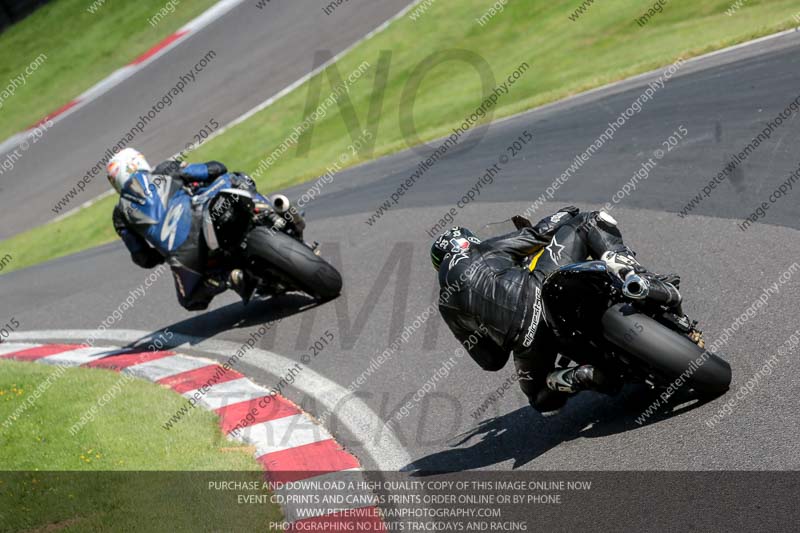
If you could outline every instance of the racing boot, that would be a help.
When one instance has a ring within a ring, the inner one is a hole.
[[[592,390],[608,394],[612,394],[616,392],[620,389],[620,384],[596,367],[592,365],[581,365],[579,366],[556,370],[549,373],[546,379],[546,384],[549,389],[554,391],[570,393],[574,393],[586,390]]]
[[[677,289],[680,289],[680,283],[681,279],[679,275],[674,273],[668,273],[670,274],[658,275],[654,275],[658,280],[669,284],[673,286]]]
[[[228,284],[242,299],[245,304],[248,304],[256,288],[250,284],[246,275],[242,270],[237,268],[232,270],[229,275]]]

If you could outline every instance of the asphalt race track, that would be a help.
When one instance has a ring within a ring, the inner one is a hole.
[[[411,0],[350,0],[346,13],[325,14],[321,8],[325,4],[312,0],[273,0],[261,10],[252,1],[244,2],[143,69],[124,82],[56,124],[42,139],[23,155],[12,170],[0,176],[0,239],[41,224],[57,216],[51,209],[121,137],[175,85],[182,74],[187,74],[210,50],[216,54],[194,82],[151,122],[132,144],[155,159],[168,157],[182,150],[197,132],[213,119],[224,125],[260,104],[314,69],[314,53],[326,50],[335,55],[357,41],[408,5]],[[65,211],[74,208],[106,191],[108,187],[106,179],[94,179],[80,196],[72,201]],[[14,209],[21,204],[28,206],[23,210]],[[43,110],[42,116],[53,110]]]
[[[612,212],[642,262],[656,270],[681,273],[686,313],[700,320],[709,342],[721,336],[772,284],[778,284],[763,306],[739,325],[722,351],[734,369],[732,393],[705,405],[676,405],[676,412],[660,412],[641,425],[635,421],[653,399],[646,391],[630,387],[614,399],[584,392],[556,416],[544,418],[530,409],[515,385],[476,420],[471,414],[511,376],[511,366],[491,375],[462,358],[394,429],[410,458],[405,471],[496,469],[567,470],[791,470],[800,467],[796,407],[798,365],[791,353],[778,356],[779,364],[710,429],[706,423],[800,326],[797,319],[798,273],[784,274],[800,256],[796,198],[790,194],[773,205],[764,219],[742,232],[737,225],[797,168],[800,126],[795,119],[785,122],[741,167],[685,218],[676,213],[800,92],[800,33],[787,35],[686,64],[655,96],[536,213],[542,216],[568,203],[592,210],[606,203],[675,131],[683,127],[688,132]],[[164,329],[197,337],[244,343],[257,324],[282,318],[258,346],[299,361],[311,343],[330,329],[337,339],[309,364],[312,370],[345,387],[436,299],[427,232],[525,130],[533,134],[535,143],[509,162],[476,201],[457,213],[456,222],[488,235],[483,225],[524,211],[612,121],[635,100],[657,73],[493,124],[477,146],[457,151],[439,163],[372,227],[364,221],[412,173],[422,156],[408,151],[341,173],[308,208],[308,237],[324,243],[323,253],[337,262],[345,278],[345,293],[340,299],[309,311],[306,299],[292,295],[243,307],[232,294],[218,299],[208,313],[187,313],[178,306],[169,276],[164,276],[114,328],[152,332]],[[2,315],[16,316],[21,331],[95,329],[148,274],[131,263],[122,245],[114,244],[1,277]],[[436,314],[358,388],[357,396],[385,421],[395,413],[442,367],[458,346]],[[381,438],[382,428],[370,427],[353,436],[334,414],[327,427],[371,469],[399,459],[366,452],[364,442]],[[164,138],[192,128],[186,123],[163,132],[151,131],[141,147],[166,156]],[[267,387],[279,379],[256,360],[245,359],[241,371]],[[313,399],[294,386],[282,392],[318,417],[323,412]],[[92,151],[82,146],[69,158],[78,169]],[[21,190],[2,195],[33,212]],[[75,118],[76,143],[91,124],[79,116]],[[204,45],[181,51],[188,63]],[[308,187],[289,190],[290,197],[301,195]],[[17,213],[4,212],[4,220],[16,220]],[[203,113],[185,120],[205,120]],[[58,146],[64,153],[77,147]]]

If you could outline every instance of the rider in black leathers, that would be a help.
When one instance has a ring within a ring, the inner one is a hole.
[[[512,351],[521,388],[535,409],[544,412],[559,409],[571,394],[588,389],[611,393],[619,386],[599,368],[589,365],[555,369],[558,352],[554,335],[547,326],[542,315],[541,288],[547,275],[561,266],[593,258],[605,260],[611,269],[619,273],[639,266],[632,251],[625,246],[615,220],[604,212],[580,212],[576,207],[567,207],[531,226],[510,234],[482,241],[466,228],[454,228],[435,240],[431,250],[433,264],[439,271],[440,292],[439,307],[442,316],[457,339],[468,348],[470,355],[486,371],[497,371],[504,367]],[[522,261],[533,256],[535,267],[531,270]]]

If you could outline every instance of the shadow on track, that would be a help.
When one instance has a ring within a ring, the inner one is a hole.
[[[162,340],[163,347],[158,348],[166,351],[187,344],[191,345],[210,338],[229,330],[269,324],[316,307],[323,303],[303,294],[297,293],[288,293],[264,299],[253,300],[248,305],[238,302],[224,306],[161,328],[129,344],[125,349],[142,349],[158,339]],[[174,335],[168,337],[163,334],[169,331]]]
[[[557,414],[545,417],[528,406],[523,407],[501,416],[482,421],[473,429],[455,437],[450,449],[434,453],[413,462],[400,470],[414,476],[425,476],[474,470],[513,460],[512,470],[519,468],[561,444],[579,438],[596,438],[622,433],[662,421],[687,412],[706,403],[711,400],[677,394],[663,407],[640,424],[636,421],[650,404],[659,397],[656,393],[642,386],[626,386],[622,393],[613,398],[595,393],[583,393],[572,399]]]

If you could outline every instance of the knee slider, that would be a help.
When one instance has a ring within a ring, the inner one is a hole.
[[[599,246],[605,248],[609,248],[606,236],[611,236],[613,240],[617,240],[621,239],[621,233],[618,227],[616,219],[607,213],[602,211],[595,211],[588,217],[586,225],[584,227],[587,234],[591,240],[599,240],[604,242],[593,242],[592,246]]]
[[[599,211],[594,214],[599,225],[605,226],[607,228],[616,228],[618,224],[617,223],[616,219],[606,212],[604,211]]]

